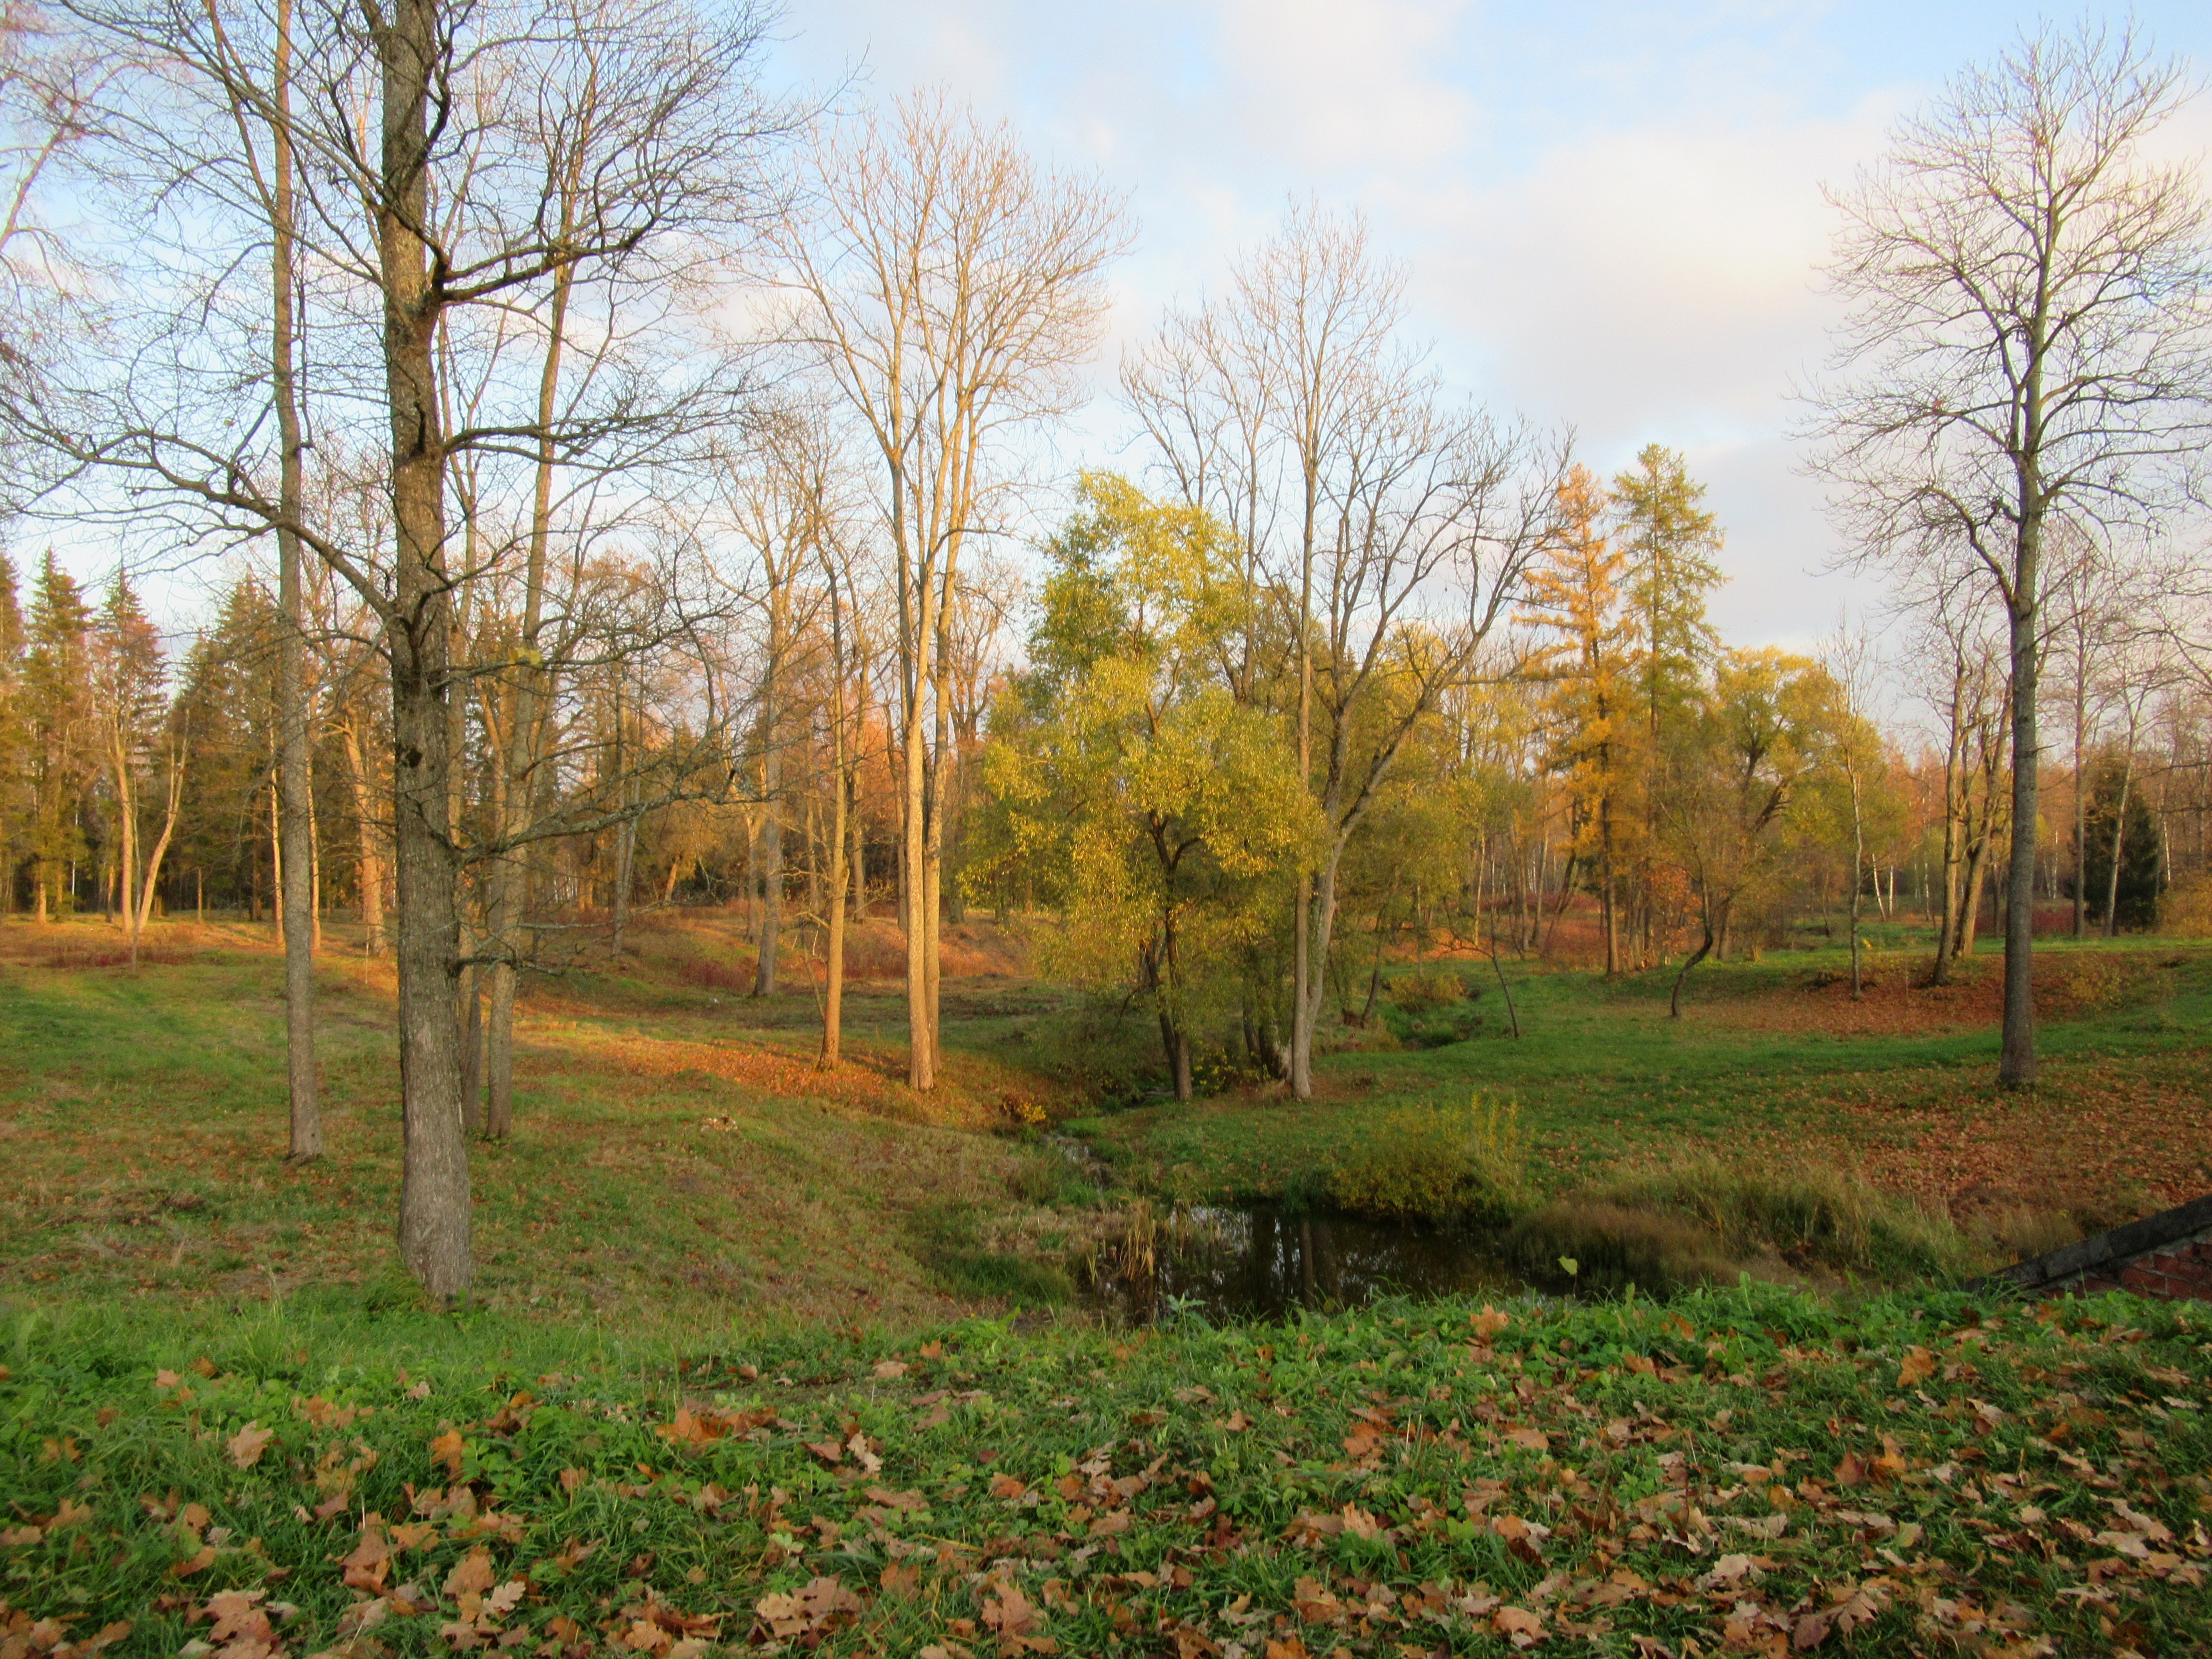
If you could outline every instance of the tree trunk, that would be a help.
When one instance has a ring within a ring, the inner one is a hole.
[[[2023,511],[2015,550],[2012,602],[2008,607],[2011,657],[2012,744],[2011,844],[2008,871],[2002,1034],[1998,1082],[2000,1089],[2032,1089],[2037,1079],[2033,976],[2035,848],[2039,807],[2039,754],[2038,678],[2039,674],[2039,558],[2043,515],[2039,483],[2023,477]]]
[[[372,957],[380,954],[383,947],[384,868],[377,838],[373,789],[356,722],[349,720],[342,728],[358,827],[359,848],[357,857],[361,915],[365,933],[365,953]]]
[[[139,941],[153,907],[165,857],[171,842],[181,805],[185,762],[185,750],[173,741],[167,761],[165,814],[162,827],[146,863],[144,877],[140,891],[139,908],[131,923],[131,946],[132,972],[136,972]]]
[[[775,668],[772,665],[763,691],[763,750],[762,762],[763,810],[759,860],[762,905],[754,997],[763,997],[775,993],[784,879],[782,832],[782,758],[773,706]],[[770,647],[772,659],[781,641],[773,641]]]
[[[128,946],[131,975],[136,977],[137,946],[137,911],[133,904],[132,875],[137,856],[137,801],[133,779],[131,775],[128,740],[120,710],[113,712],[110,732],[110,764],[117,795],[119,855],[118,862],[122,896],[122,908],[129,935]]]
[[[1689,973],[1714,951],[1716,941],[1716,933],[1710,906],[1704,908],[1703,939],[1698,948],[1686,961],[1674,981],[1670,996],[1670,1018],[1678,1019],[1681,1017],[1681,994]]]
[[[2130,796],[2135,746],[2131,720],[2130,738],[2125,755],[2121,785],[2117,799],[2105,909],[2104,936],[2108,939],[2117,939],[2117,901],[2124,844],[2125,816]]]
[[[929,651],[935,635],[934,587],[926,581],[920,584],[920,614],[908,654],[905,708],[902,720],[902,826],[901,892],[906,947],[909,1052],[908,1082],[916,1091],[933,1087],[936,1073],[932,1042],[933,1024],[930,1001],[929,936],[924,920],[924,890],[927,860],[927,733],[921,702],[930,686]]]
[[[445,563],[445,450],[434,351],[438,307],[421,228],[428,221],[428,101],[440,52],[438,0],[394,0],[378,39],[381,114],[380,191],[377,204],[386,396],[391,420],[394,603],[388,641],[392,681],[393,787],[397,885],[396,945],[404,1148],[398,1244],[404,1261],[432,1296],[459,1295],[472,1282],[471,1192],[460,1093],[459,1035],[455,1018],[459,948],[456,870],[452,842],[448,733],[450,586]]]
[[[1850,915],[1851,999],[1856,1002],[1863,997],[1861,950],[1862,887],[1864,865],[1863,791],[1857,766],[1854,763],[1850,776],[1854,843],[1851,898]]]
[[[847,824],[848,779],[846,774],[841,698],[832,720],[837,732],[834,754],[832,813],[827,841],[830,864],[827,889],[826,915],[826,969],[821,1063],[834,1068],[841,1060],[842,1012],[845,945],[847,866],[844,850]]]
[[[2071,929],[2072,937],[2078,941],[2086,936],[2087,779],[2085,764],[2087,688],[2085,652],[2077,652],[2072,705],[2074,776],[2073,830],[2075,870]]]
[[[301,544],[295,528],[305,514],[302,458],[304,446],[295,376],[294,145],[290,131],[291,0],[277,0],[273,86],[272,155],[271,365],[280,452],[279,582],[276,662],[281,856],[293,877],[282,890],[281,928],[284,944],[288,1083],[290,1105],[289,1156],[299,1162],[319,1158],[323,1151],[313,1026],[313,852],[310,823],[312,781],[307,701]]]
[[[461,971],[461,1002],[459,1017],[460,1032],[461,1073],[460,1091],[464,1132],[471,1136],[483,1128],[483,969],[473,964]]]

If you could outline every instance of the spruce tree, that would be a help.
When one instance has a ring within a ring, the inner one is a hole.
[[[23,678],[26,638],[15,569],[3,550],[0,552],[0,916],[13,913],[21,866],[27,856],[32,817],[27,728]]]
[[[22,676],[33,796],[32,851],[36,915],[42,922],[66,910],[70,896],[65,883],[71,864],[85,853],[81,812],[91,735],[88,729],[91,704],[87,637],[91,614],[76,584],[48,550],[34,590]]]

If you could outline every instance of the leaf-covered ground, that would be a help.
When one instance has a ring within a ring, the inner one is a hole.
[[[514,1650],[551,1659],[793,1650],[927,1656],[1120,1653],[1246,1659],[1513,1652],[2175,1655],[2212,1650],[2212,1322],[2205,1310],[2116,1298],[2025,1308],[1928,1293],[1856,1308],[1753,1285],[1660,1304],[1400,1304],[1278,1328],[1171,1328],[1134,1336],[969,1322],[902,1343],[823,1334],[700,1340],[683,1358],[495,1316],[318,1320],[272,1310],[225,1322],[66,1312],[17,1318],[1,1385],[0,1656],[209,1655],[234,1659]]]

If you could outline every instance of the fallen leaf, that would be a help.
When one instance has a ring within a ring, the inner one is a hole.
[[[459,1480],[463,1473],[464,1455],[464,1442],[460,1432],[457,1429],[447,1431],[434,1437],[429,1443],[433,1462],[443,1462],[447,1466],[451,1479]]]
[[[1492,1615],[1493,1628],[1497,1633],[1505,1636],[1515,1647],[1526,1648],[1543,1639],[1543,1621],[1537,1613],[1509,1605],[1498,1607]]]
[[[443,1594],[448,1598],[457,1598],[464,1593],[481,1594],[491,1589],[495,1582],[495,1575],[489,1552],[480,1546],[470,1551],[448,1575],[443,1585]]]
[[[261,1427],[257,1421],[250,1421],[226,1443],[227,1451],[234,1466],[241,1469],[253,1467],[259,1460],[267,1444],[274,1437],[274,1431]]]
[[[1923,1346],[1909,1346],[1899,1368],[1897,1382],[1899,1388],[1911,1387],[1934,1375],[1937,1369],[1937,1362],[1929,1351]]]

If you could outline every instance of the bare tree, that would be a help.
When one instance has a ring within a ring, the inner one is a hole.
[[[708,353],[645,349],[563,404],[549,435],[535,376],[499,377],[482,400],[449,398],[456,352],[483,356],[502,317],[548,306],[562,284],[599,283],[607,316],[633,340],[698,335],[694,288],[763,208],[759,150],[787,118],[754,89],[761,23],[743,7],[705,15],[679,7],[532,5],[511,13],[440,0],[408,0],[366,12],[338,0],[313,0],[289,17],[290,106],[280,103],[276,18],[250,3],[231,12],[193,0],[74,0],[71,11],[94,37],[161,62],[113,102],[95,197],[118,259],[160,246],[173,281],[156,304],[137,282],[89,297],[69,362],[6,392],[5,424],[49,459],[47,507],[204,542],[285,532],[350,587],[373,616],[391,676],[392,791],[404,1157],[398,1244],[409,1266],[434,1294],[465,1290],[473,1274],[457,992],[462,868],[515,838],[471,848],[454,815],[454,707],[477,665],[455,659],[455,594],[501,548],[453,521],[450,487],[457,457],[536,464],[546,447],[568,465],[644,477],[689,434],[728,418],[743,388]],[[241,108],[255,132],[288,132],[295,164],[295,263],[319,325],[313,376],[295,372],[305,428],[320,448],[378,454],[390,539],[367,546],[285,491],[267,285],[245,282],[271,228],[254,154],[235,132]],[[579,106],[584,88],[600,112],[598,140],[568,213],[547,192],[546,145],[525,108],[552,119]],[[569,833],[615,812],[600,801],[532,835]]]
[[[822,131],[805,164],[805,208],[788,221],[781,248],[792,302],[787,334],[820,366],[866,432],[881,462],[877,507],[890,550],[896,608],[902,888],[906,901],[910,1085],[930,1088],[937,1073],[937,979],[944,818],[952,757],[946,640],[965,545],[994,528],[991,501],[1016,428],[1072,408],[1080,392],[1073,371],[1093,349],[1107,301],[1101,274],[1127,240],[1121,204],[1091,179],[1039,170],[1004,128],[987,129],[941,92],[926,92]]]
[[[1843,520],[1865,558],[1916,559],[1935,541],[1969,548],[2002,598],[2008,617],[2014,835],[2006,890],[2006,958],[2001,1087],[2031,1087],[2036,1078],[2032,967],[2039,763],[2038,658],[2043,641],[2045,526],[2062,510],[2092,523],[2149,519],[2179,499],[2212,429],[2212,274],[2204,205],[2192,167],[2155,164],[2144,147],[2191,90],[2179,66],[2154,58],[2131,32],[2086,24],[2070,32],[2045,27],[1993,62],[1958,76],[1934,107],[1897,128],[1887,159],[1832,198],[1845,221],[1831,277],[1851,310],[1838,341],[1836,376],[1815,392],[1820,466],[1834,482]]]

